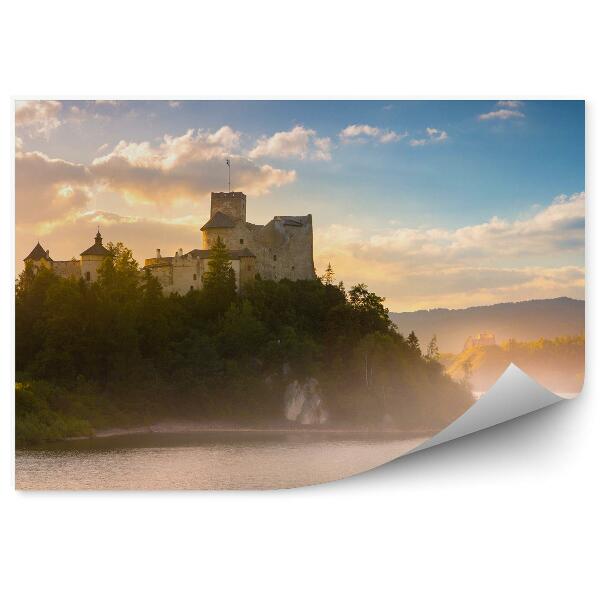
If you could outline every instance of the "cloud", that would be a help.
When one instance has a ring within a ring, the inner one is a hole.
[[[315,243],[317,268],[322,270],[330,260],[338,276],[349,284],[365,280],[389,299],[389,305],[397,309],[410,310],[415,308],[441,306],[455,307],[491,302],[564,295],[583,297],[584,273],[583,267],[585,198],[584,192],[569,196],[558,196],[550,205],[538,209],[528,218],[509,220],[494,217],[483,223],[455,229],[439,228],[391,228],[370,233],[358,227],[333,225],[317,233]],[[556,266],[568,260],[576,265]]]
[[[414,138],[410,140],[409,144],[414,147],[418,147],[436,143],[444,142],[448,139],[448,135],[446,131],[440,130],[433,128],[428,127],[426,130],[426,137],[422,138]]]
[[[59,159],[52,159],[40,152],[17,152],[15,166],[16,200],[16,219],[18,225],[46,222],[48,223],[65,218],[85,208],[91,198],[92,177],[88,169],[83,165]]]
[[[522,101],[514,100],[501,100],[497,102],[497,106],[505,107],[514,109],[523,106],[524,103]]]
[[[236,154],[240,141],[240,133],[225,125],[215,132],[191,129],[181,136],[165,135],[159,145],[154,145],[150,142],[119,142],[111,152],[94,160],[90,169],[96,181],[108,189],[121,195],[129,202],[168,204],[177,201],[196,201],[205,197],[212,191],[223,188],[226,178],[225,158],[232,158],[232,181],[235,187],[242,189],[248,194],[259,195],[267,193],[272,189],[294,181],[296,177],[295,171],[278,169],[266,164],[259,165],[240,154]]]
[[[27,101],[17,101],[15,111],[15,122],[17,129],[27,133],[31,137],[42,136],[48,138],[52,131],[61,125],[61,121],[59,117],[62,107],[62,103],[58,101],[50,100],[39,101],[33,100]]]
[[[517,109],[523,106],[523,102],[514,100],[501,100],[496,103],[497,110],[478,115],[478,120],[482,121],[495,120],[501,120],[520,119],[525,118],[525,114]]]
[[[298,125],[291,130],[278,132],[270,137],[264,136],[259,139],[254,147],[249,153],[250,158],[270,157],[279,158],[292,158],[322,160],[331,160],[331,138],[318,138],[315,130]]]
[[[365,124],[352,124],[343,129],[339,135],[341,142],[361,141],[363,142],[369,139],[385,144],[398,141],[407,136],[407,133],[399,133],[392,130],[381,128]]]
[[[178,108],[181,106],[181,102],[179,101],[169,101],[168,103],[169,107],[174,108]]]
[[[506,109],[500,109],[498,110],[479,115],[478,119],[482,121],[498,119],[501,120],[513,119],[524,118],[525,114],[519,111]]]

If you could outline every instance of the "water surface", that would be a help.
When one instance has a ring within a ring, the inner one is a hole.
[[[16,489],[56,490],[61,489],[73,490],[230,489],[263,489],[302,486],[340,479],[380,465],[410,451],[426,439],[422,434],[331,433],[311,432],[204,432],[189,434],[150,433],[64,442],[16,452]]]

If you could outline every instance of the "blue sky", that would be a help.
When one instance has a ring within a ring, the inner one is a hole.
[[[350,284],[364,280],[388,298],[390,307],[397,310],[568,295],[583,298],[583,240],[585,144],[584,102],[574,101],[75,101],[25,101],[17,104],[17,261],[39,237],[57,259],[76,255],[92,235],[87,229],[99,223],[108,237],[121,236],[141,261],[160,245],[169,253],[180,247],[199,247],[199,230],[208,213],[210,191],[226,188],[225,156],[232,157],[232,186],[248,193],[248,219],[261,224],[276,214],[313,214],[315,226],[315,258],[318,271],[330,260],[339,276]]]

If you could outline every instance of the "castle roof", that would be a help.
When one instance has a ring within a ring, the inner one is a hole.
[[[94,256],[109,256],[110,252],[102,245],[102,238],[99,230],[95,237],[95,243],[90,247],[82,252],[81,251],[81,256],[89,255]]]
[[[213,228],[231,228],[235,226],[233,219],[221,212],[216,212],[213,216],[201,229],[202,231],[206,229]]]
[[[47,253],[40,244],[39,241],[34,248],[24,260],[39,260],[43,258],[47,260],[52,261],[52,260]]]
[[[248,248],[244,248],[240,250],[228,250],[228,254],[231,259],[235,260],[246,257],[256,257]],[[186,254],[185,256],[190,256],[193,258],[211,258],[211,249],[194,249]]]

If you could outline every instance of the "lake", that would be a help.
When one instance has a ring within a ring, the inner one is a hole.
[[[394,459],[411,450],[427,439],[423,434],[314,432],[221,432],[180,433],[164,433],[135,434],[62,442],[16,452],[16,488],[23,490],[117,490],[223,489],[259,489],[286,488],[327,482],[359,473]]]

